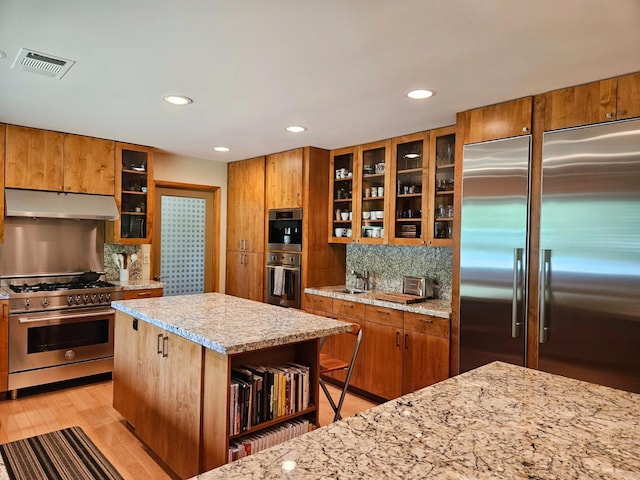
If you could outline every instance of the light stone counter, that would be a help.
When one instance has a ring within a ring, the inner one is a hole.
[[[640,395],[613,389],[502,363],[496,362],[397,399],[256,454],[195,477],[200,480],[226,479],[442,479],[453,480],[472,479],[626,479],[640,479]],[[283,467],[296,467],[286,472]]]
[[[232,354],[298,342],[350,331],[352,324],[306,313],[299,310],[285,308],[217,293],[202,294],[116,301],[112,302],[113,308],[153,324],[208,348],[224,354]]]
[[[403,304],[375,299],[376,294],[384,293],[386,292],[372,290],[361,293],[352,294],[335,291],[346,288],[343,284],[340,286],[333,286],[309,288],[305,288],[305,293],[357,302],[426,315],[444,318],[450,318],[451,312],[451,300],[433,299],[427,300],[423,302],[412,304]]]
[[[113,285],[122,286],[126,290],[133,290],[156,289],[160,289],[165,287],[165,283],[153,280],[139,280],[131,280],[124,282],[116,281],[112,281]]]

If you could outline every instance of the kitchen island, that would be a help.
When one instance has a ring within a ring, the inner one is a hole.
[[[198,480],[229,479],[329,479],[379,478],[392,479],[578,479],[640,479],[640,395],[507,364],[495,362],[384,404],[257,454],[197,476]]]
[[[114,366],[114,405],[144,442],[178,475],[184,478],[226,463],[230,441],[237,441],[247,434],[259,434],[267,428],[302,419],[313,426],[318,425],[318,363],[320,338],[349,331],[353,326],[349,323],[217,293],[202,294],[152,298],[111,302],[116,311]],[[230,392],[231,369],[245,365],[262,366],[279,366],[292,361],[307,367],[310,381],[308,406],[251,426],[240,434],[230,435],[229,429],[231,409]]]

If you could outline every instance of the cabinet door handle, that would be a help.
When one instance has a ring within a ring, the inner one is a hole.
[[[396,332],[396,346],[399,347],[400,345],[400,332]]]
[[[163,334],[158,334],[157,337],[157,354],[161,354],[163,353],[163,349],[162,342]]]
[[[406,333],[405,332],[404,339],[404,348],[407,349],[408,349],[408,338],[410,336]]]
[[[162,357],[164,358],[168,357],[168,336],[164,336],[163,338],[162,345]]]

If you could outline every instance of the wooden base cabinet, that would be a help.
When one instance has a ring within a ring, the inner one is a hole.
[[[449,375],[450,333],[450,319],[435,317],[400,310],[310,294],[305,294],[303,304],[306,311],[358,324],[364,329],[360,350],[351,380],[350,386],[384,399],[392,399],[446,379]],[[349,362],[353,351],[353,335],[341,334],[329,338],[325,344],[325,351],[335,357]],[[329,375],[336,380],[344,382],[344,373]]]
[[[202,361],[203,348],[197,344],[143,321],[138,321],[123,313],[117,311],[115,328],[114,381],[114,406],[135,429],[137,435],[181,478],[188,478],[199,473],[199,449],[200,441]]]

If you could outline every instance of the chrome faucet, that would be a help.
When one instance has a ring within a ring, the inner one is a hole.
[[[366,269],[363,273],[356,272],[355,270],[352,270],[351,274],[356,276],[356,288],[358,288],[358,280],[362,280],[362,285],[363,290],[369,290],[370,287],[369,282],[369,273]]]

